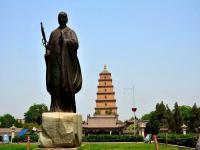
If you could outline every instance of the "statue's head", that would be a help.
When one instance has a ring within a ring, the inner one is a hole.
[[[68,20],[67,13],[63,11],[61,11],[58,15],[58,23],[59,23],[61,27],[65,27],[67,22],[68,22]]]

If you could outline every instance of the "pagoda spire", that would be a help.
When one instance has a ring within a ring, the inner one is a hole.
[[[105,63],[104,66],[104,70],[107,70],[107,67]]]

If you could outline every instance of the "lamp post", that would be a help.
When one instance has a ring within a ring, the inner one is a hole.
[[[132,110],[134,114],[134,137],[136,133],[135,130],[135,124],[136,126],[135,119],[135,113],[137,109],[136,107],[133,107]]]
[[[133,94],[132,92],[133,96],[133,105],[132,110],[134,114],[134,137],[136,133],[135,130],[135,123],[136,125],[135,118],[135,113],[137,109],[135,106],[134,101],[134,87],[132,88],[125,88],[125,90],[132,90]]]

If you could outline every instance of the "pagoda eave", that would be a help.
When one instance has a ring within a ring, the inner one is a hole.
[[[99,85],[96,87],[101,88],[113,88],[113,85]]]
[[[113,109],[117,109],[117,107],[97,107],[99,108],[95,107],[95,111],[96,110],[102,109],[100,110],[104,109],[102,110]]]
[[[112,79],[101,79],[97,80],[100,82],[101,81],[105,81],[103,82],[108,81],[112,81]]]
[[[95,94],[100,95],[108,95],[112,94],[113,95],[116,93],[114,92],[98,92]]]
[[[104,99],[100,100],[102,99],[97,99],[96,102],[116,102],[116,99]]]
[[[99,75],[111,75],[111,73],[109,72],[103,72],[99,73]]]

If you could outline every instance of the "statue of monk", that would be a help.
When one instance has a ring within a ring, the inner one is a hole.
[[[68,15],[64,12],[60,12],[58,15],[58,19],[59,27],[53,31],[50,36],[49,41],[47,45],[47,53],[45,54],[46,66],[47,67],[46,72],[46,81],[47,91],[51,94],[51,99],[50,112],[71,112],[76,113],[75,94],[81,90],[82,84],[82,77],[81,70],[79,62],[77,55],[77,50],[79,46],[78,40],[75,32],[66,25],[68,21]]]

